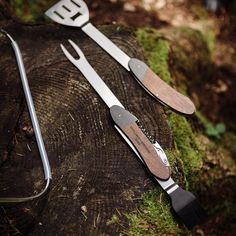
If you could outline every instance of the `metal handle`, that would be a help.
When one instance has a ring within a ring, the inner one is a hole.
[[[16,203],[28,201],[37,198],[41,196],[46,192],[49,187],[50,181],[52,177],[51,174],[51,170],[43,140],[40,129],[37,117],[35,110],[34,105],[29,86],[25,70],[21,53],[17,43],[14,40],[7,32],[1,29],[0,31],[6,35],[10,40],[15,53],[16,58],[19,71],[22,84],[25,96],[33,127],[39,151],[43,166],[45,179],[47,182],[45,187],[43,191],[40,193],[34,196],[22,198],[0,198],[0,203]]]

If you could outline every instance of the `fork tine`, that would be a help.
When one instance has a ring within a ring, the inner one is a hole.
[[[71,45],[80,57],[80,58],[84,58],[84,55],[80,48],[71,40],[70,39],[68,40]]]
[[[60,44],[60,46],[63,52],[68,59],[74,64],[75,64],[76,60],[69,52],[64,46],[63,44]]]

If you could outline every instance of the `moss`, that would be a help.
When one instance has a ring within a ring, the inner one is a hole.
[[[203,52],[206,51],[206,56],[207,58],[213,53],[215,46],[216,39],[214,30],[212,27],[208,26],[209,27],[206,27],[200,31],[187,27],[180,27],[179,30],[186,36],[190,39],[195,41],[197,43],[203,43],[207,46],[208,52],[205,50],[203,50]]]
[[[170,206],[169,201],[164,193],[160,189],[156,189],[147,193],[143,195],[143,204],[141,208],[132,213],[126,215],[129,221],[130,225],[129,233],[128,231],[126,235],[133,236],[146,236],[151,235],[149,236],[158,235],[180,235],[186,233],[186,231],[183,227],[181,228],[178,224],[170,211]]]
[[[203,32],[204,38],[204,39],[208,47],[210,54],[213,54],[214,48],[215,50],[216,38],[215,33],[213,29],[209,28],[208,28]]]
[[[165,82],[170,83],[171,81],[171,77],[168,66],[169,45],[167,41],[163,39],[159,33],[157,31],[148,29],[146,28],[141,28],[143,29],[138,29],[136,32],[136,37],[138,41],[144,48],[148,59],[148,63],[151,69],[162,78]]]
[[[136,30],[136,40],[142,45],[145,50],[147,61],[152,70],[162,78],[165,81],[169,84],[171,83],[177,86],[179,91],[187,95],[187,83],[191,80],[197,81],[202,74],[198,72],[200,70],[205,72],[203,76],[206,77],[208,73],[211,55],[207,44],[203,34],[200,31],[194,30],[188,27],[180,27],[176,28],[165,28],[158,31],[148,28],[143,28]]]
[[[202,45],[202,47],[206,47],[207,50],[202,50],[201,53],[206,60],[208,61],[210,58],[212,52],[213,52],[215,45],[215,34],[213,28],[209,27],[207,27],[200,31],[199,30],[195,30],[191,28],[187,27],[180,27],[179,29],[183,36],[184,37],[188,38],[189,40],[194,42],[194,46],[199,46],[199,49]]]
[[[172,130],[174,138],[175,145],[179,158],[181,158],[183,164],[182,168],[183,168],[184,175],[186,179],[186,187],[188,188],[190,184],[194,184],[198,178],[199,169],[201,168],[202,164],[202,153],[199,148],[197,142],[195,138],[196,134],[193,133],[192,129],[190,124],[185,117],[179,115],[174,113],[170,113],[169,115],[169,119],[168,120]]]
[[[27,22],[33,22],[44,21],[47,19],[45,15],[44,16],[44,11],[52,5],[56,1],[48,0],[38,0],[32,1],[14,0],[9,0],[10,4],[14,11],[18,18],[19,17],[22,21]]]
[[[109,225],[114,224],[118,224],[119,222],[119,217],[117,215],[113,214],[111,219],[107,221],[107,223],[105,224]]]

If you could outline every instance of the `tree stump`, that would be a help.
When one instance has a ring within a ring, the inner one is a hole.
[[[16,209],[5,208],[1,218],[5,223],[2,232],[17,230],[23,233],[32,231],[30,221],[37,216],[35,231],[31,235],[118,235],[123,230],[122,226],[115,224],[108,224],[114,214],[128,212],[136,208],[142,193],[154,187],[151,179],[133,152],[114,129],[109,113],[109,109],[78,70],[69,62],[60,49],[60,43],[66,44],[68,39],[73,40],[83,51],[89,62],[126,108],[138,118],[143,125],[158,142],[165,148],[172,148],[172,137],[163,112],[162,106],[153,99],[141,88],[130,74],[78,29],[65,27],[53,24],[32,26],[12,23],[5,28],[13,37],[17,41],[22,53],[31,90],[42,133],[52,169],[53,180],[47,203],[43,202],[39,213],[38,202],[20,206]],[[1,112],[0,119],[2,124],[0,144],[1,158],[1,196],[15,196],[28,195],[40,191],[43,186],[43,174],[35,139],[31,132],[31,125],[19,77],[14,54],[7,39],[1,36],[0,41],[1,54],[0,61],[0,106]],[[129,30],[114,26],[106,26],[99,29],[130,56],[143,59],[143,54]],[[14,228],[9,223],[10,219],[15,221]]]

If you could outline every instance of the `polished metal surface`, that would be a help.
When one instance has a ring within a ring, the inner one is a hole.
[[[130,71],[129,65],[128,65],[131,58],[119,48],[109,39],[103,34],[94,26],[90,23],[89,23],[82,27],[82,30],[91,38],[101,47],[109,54],[118,62],[128,71]]]
[[[60,24],[61,24],[69,26],[80,27],[89,21],[89,12],[87,6],[85,2],[81,0],[61,0],[50,8],[45,13],[48,17]]]
[[[21,53],[19,48],[17,44],[9,34],[2,30],[5,34],[10,40],[15,53],[18,66],[19,70],[25,97],[29,111],[36,139],[42,162],[44,170],[45,179],[51,178],[51,171],[48,159],[40,129],[38,121],[35,110],[34,105],[29,86],[25,70]]]
[[[130,69],[134,74],[137,80],[139,80],[139,82],[143,82],[143,81],[148,70],[148,66],[143,62],[142,61],[135,58],[131,58],[133,59],[130,59],[129,63],[129,67]]]
[[[123,106],[120,102],[104,82],[99,76],[88,62],[83,53],[80,49],[73,41],[69,40],[68,39],[69,42],[78,54],[80,58],[76,59],[67,51],[65,47],[61,44],[61,47],[65,55],[70,61],[73,64],[78,68],[91,85],[100,96],[110,109],[113,105],[117,105],[123,108]]]
[[[164,151],[161,146],[160,146],[158,142],[156,142],[152,145],[154,145],[154,147],[162,161],[164,165],[169,166],[170,166],[169,161],[168,163],[168,159]]]
[[[156,180],[160,185],[167,193],[167,194],[171,194],[173,192],[179,187],[171,177],[166,181],[163,181],[156,178],[155,178]]]
[[[27,78],[23,61],[21,53],[17,43],[14,40],[7,32],[1,29],[0,28],[0,32],[1,32],[6,35],[11,42],[11,44],[14,50],[20,75],[21,80],[25,96],[26,101],[34,131],[38,148],[40,155],[44,171],[45,181],[46,179],[46,184],[43,190],[39,193],[35,195],[28,197],[12,197],[0,198],[0,203],[3,204],[8,204],[25,202],[30,201],[34,199],[36,199],[44,195],[48,191],[52,176],[51,175],[51,170],[48,158],[44,144],[39,125],[35,110],[34,105],[29,86]]]

